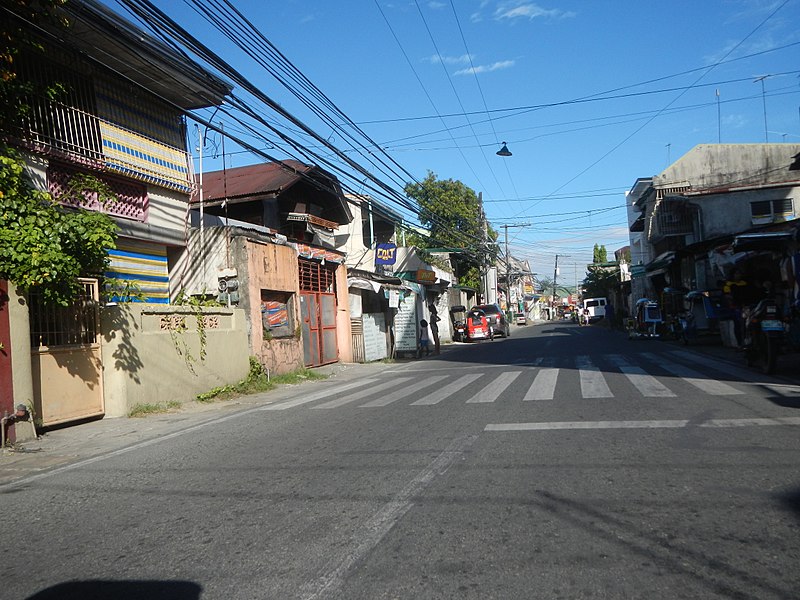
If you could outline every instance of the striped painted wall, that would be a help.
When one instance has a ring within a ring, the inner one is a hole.
[[[120,173],[162,186],[188,193],[191,189],[186,153],[182,151],[116,126],[101,120],[100,125],[104,157],[107,166]]]
[[[155,244],[120,238],[117,243],[117,248],[109,251],[110,265],[105,274],[106,279],[117,279],[115,290],[126,282],[130,282],[135,285],[144,297],[144,302],[169,304],[169,275],[166,248]],[[113,296],[111,301],[123,301],[127,299]]]

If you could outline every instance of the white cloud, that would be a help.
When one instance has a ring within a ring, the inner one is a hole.
[[[471,60],[475,58],[474,55],[465,54],[460,56],[449,56],[433,55],[424,59],[427,62],[434,64],[443,63],[449,65],[456,65],[469,64]]]
[[[443,2],[433,1],[429,1],[427,5],[429,9],[436,10],[442,9],[447,5]]]
[[[507,2],[499,5],[495,11],[494,18],[497,20],[507,19],[512,20],[523,18],[530,20],[541,17],[548,18],[570,18],[575,16],[575,12],[564,11],[557,9],[547,9],[543,8],[537,4],[529,2],[524,1]]]
[[[495,71],[510,68],[515,64],[515,60],[507,60],[503,61],[499,61],[488,65],[480,65],[456,71],[453,75],[467,75],[483,73]]]

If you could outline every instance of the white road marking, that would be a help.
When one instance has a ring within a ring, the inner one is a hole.
[[[366,397],[382,390],[396,386],[412,379],[412,377],[401,377],[392,379],[383,383],[345,396],[310,408],[315,409],[326,409],[337,408],[344,405]]]
[[[520,371],[515,371],[511,372],[506,372],[502,373],[494,380],[467,401],[467,403],[490,403],[495,401],[522,372]]]
[[[543,368],[538,372],[534,381],[523,399],[524,401],[551,400],[553,399],[559,371],[557,368]]]
[[[629,380],[644,397],[675,397],[674,393],[662,384],[654,377],[646,373],[642,368],[631,365],[622,355],[609,355],[608,358]]]
[[[800,426],[800,417],[778,417],[772,418],[716,419],[695,423],[689,420],[616,421],[547,422],[491,424],[486,425],[484,431],[506,432],[511,431],[580,430],[615,429],[648,429],[693,427],[706,428],[724,428],[762,426]]]
[[[483,374],[467,374],[425,397],[417,401],[412,403],[412,405],[433,405],[438,403],[480,378]]]
[[[608,398],[613,396],[602,374],[597,367],[592,364],[588,356],[576,356],[576,364],[579,370],[581,389],[583,398]]]
[[[665,359],[661,356],[654,353],[643,353],[643,356],[649,359],[662,368],[704,392],[710,395],[741,395],[746,392],[738,390],[724,382],[706,377],[701,373],[685,366]]]
[[[362,405],[361,408],[382,407],[398,400],[412,396],[420,390],[448,378],[447,375],[429,377],[382,397]]]
[[[442,453],[421,471],[399,492],[365,523],[358,534],[352,537],[337,549],[337,555],[333,556],[324,570],[324,575],[302,586],[300,590],[300,597],[304,600],[314,600],[336,596],[336,592],[343,584],[348,573],[377,547],[384,538],[413,505],[413,500],[438,476],[444,475],[452,464],[462,459],[469,447],[477,440],[478,436],[470,436],[454,440]]]
[[[283,410],[315,401],[341,392],[375,383],[378,379],[366,379],[336,386],[327,387],[323,390],[313,394],[302,396],[293,400],[272,404],[258,408],[259,411],[266,410]]]

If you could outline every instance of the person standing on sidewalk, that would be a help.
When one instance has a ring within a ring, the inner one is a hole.
[[[442,319],[438,316],[438,312],[434,303],[429,303],[430,321],[430,327],[434,344],[434,351],[437,356],[440,352],[440,341],[439,337],[438,322]]]

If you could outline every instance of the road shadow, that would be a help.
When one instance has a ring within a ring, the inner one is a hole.
[[[58,584],[29,596],[26,600],[178,600],[199,600],[202,592],[202,587],[194,582],[184,581],[135,581],[89,580],[67,582]]]

